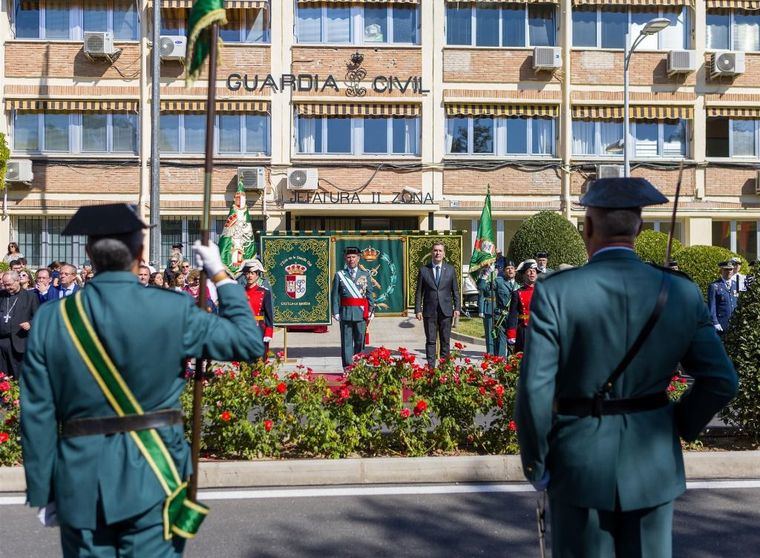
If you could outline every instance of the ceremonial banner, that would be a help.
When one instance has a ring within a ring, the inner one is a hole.
[[[239,182],[237,191],[222,232],[218,244],[222,260],[228,271],[234,276],[239,272],[245,260],[253,258],[256,253],[254,234],[244,188],[242,182]]]
[[[221,26],[227,24],[226,14],[223,0],[195,0],[188,19],[187,48],[187,62],[186,75],[188,86],[199,77],[203,63],[210,53],[210,42],[207,30],[213,23],[217,23]]]
[[[414,308],[415,291],[417,286],[417,277],[420,268],[430,262],[432,245],[438,241],[445,246],[445,261],[454,267],[458,277],[460,277],[460,297],[461,295],[462,253],[462,237],[460,233],[450,235],[421,235],[407,236],[407,266],[408,288],[407,305]]]
[[[469,266],[469,272],[475,281],[481,269],[487,268],[496,262],[496,246],[491,213],[491,207],[490,190],[486,196],[484,206],[480,217],[477,234]]]
[[[327,325],[331,324],[330,305],[330,288],[331,276],[329,263],[330,237],[290,236],[262,236],[262,259],[266,276],[270,283],[275,326],[292,325]]]
[[[357,246],[361,253],[359,267],[370,274],[376,307],[375,311],[376,315],[393,316],[402,316],[406,314],[405,297],[405,251],[406,239],[401,236],[333,236],[333,270],[337,271],[344,267],[344,249],[349,246]]]

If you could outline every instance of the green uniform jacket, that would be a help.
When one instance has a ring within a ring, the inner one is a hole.
[[[115,413],[83,362],[69,337],[61,316],[61,300],[42,305],[34,320],[21,377],[21,421],[23,454],[29,505],[41,507],[55,500],[61,524],[75,528],[92,529],[96,528],[96,510],[100,505],[108,524],[140,514],[166,498],[152,470],[128,434],[100,435],[65,438],[58,437],[58,425],[71,419],[111,416]],[[242,288],[236,284],[225,284],[218,288],[220,314],[216,315],[200,310],[186,294],[141,285],[131,272],[105,272],[96,276],[82,292],[84,307],[107,351],[145,412],[161,409],[180,408],[179,397],[185,387],[185,358],[199,356],[221,360],[254,360],[263,354],[261,330],[255,323]],[[158,429],[182,476],[187,477],[192,469],[182,425]]]
[[[503,277],[498,276],[492,281],[488,278],[480,278],[477,283],[477,287],[479,292],[478,307],[479,313],[483,315],[497,315],[503,311],[509,309],[511,298],[511,290]],[[494,312],[493,303],[494,299],[496,304],[496,308]]]
[[[363,310],[360,306],[341,306],[340,301],[341,298],[352,298],[353,296],[339,278],[338,272],[336,273],[333,281],[331,294],[332,314],[339,314],[340,321],[364,321]],[[373,287],[371,275],[358,267],[354,281],[360,294],[369,300],[369,310],[371,314],[374,310]],[[347,278],[350,282],[351,279],[346,267]]]
[[[737,375],[716,333],[698,287],[682,275],[672,271],[669,298],[662,315],[639,353],[613,387],[612,397],[637,397],[665,391],[679,362],[695,380],[692,388],[678,403],[650,411],[596,418],[552,414],[554,397],[591,398],[622,359],[654,309],[663,271],[641,262],[632,250],[615,249],[596,254],[586,266],[540,277],[531,304],[531,316],[519,379],[516,418],[524,471],[530,481],[540,480],[547,469],[550,473],[549,492],[553,498],[568,505],[612,511],[616,506],[616,494],[623,511],[655,506],[672,500],[686,490],[680,436],[692,441],[720,408],[726,405],[737,392]]]

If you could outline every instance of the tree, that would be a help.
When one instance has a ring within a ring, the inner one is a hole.
[[[0,189],[5,187],[5,179],[7,168],[7,162],[10,156],[10,151],[7,145],[5,135],[2,133],[0,133]]]
[[[701,289],[704,297],[706,297],[708,285],[719,277],[718,263],[729,259],[738,255],[725,248],[716,246],[698,245],[685,248],[679,252],[678,257],[679,269],[688,275]],[[743,257],[739,256],[742,261],[741,272],[746,273],[749,268],[748,263]]]
[[[517,263],[529,258],[534,258],[535,252],[546,251],[549,255],[549,267],[555,267],[563,263],[576,266],[583,265],[587,260],[587,254],[583,240],[577,229],[567,220],[559,214],[549,211],[542,211],[526,219],[517,230],[509,245],[508,257]]]
[[[659,265],[663,265],[667,246],[668,238],[668,234],[651,230],[644,230],[637,238],[634,246],[636,252],[643,261],[649,262],[653,262]],[[677,255],[683,248],[682,244],[675,238],[673,240],[671,258],[677,260]]]

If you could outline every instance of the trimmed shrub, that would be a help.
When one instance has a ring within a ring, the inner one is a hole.
[[[719,277],[718,263],[729,259],[738,255],[723,247],[700,245],[696,245],[685,248],[679,252],[678,257],[679,269],[688,275],[700,288],[704,297],[706,297],[708,285]],[[742,261],[741,272],[746,273],[749,269],[748,262],[743,257],[739,256]]]
[[[643,261],[649,262],[653,262],[659,265],[663,264],[667,248],[668,238],[668,234],[651,230],[645,230],[637,237],[634,247],[636,252]],[[674,238],[673,240],[671,258],[676,259],[679,252],[684,248],[678,239]]]
[[[736,369],[740,382],[737,396],[730,405],[723,410],[721,415],[728,423],[741,428],[756,440],[760,438],[760,283],[757,273],[748,291],[740,293],[739,306],[732,316],[725,341],[726,350]]]
[[[542,211],[528,218],[520,225],[510,243],[508,257],[517,263],[529,258],[534,258],[535,253],[539,251],[546,251],[549,255],[549,267],[554,268],[563,263],[576,266],[583,265],[587,260],[587,254],[583,240],[577,229],[567,220],[559,214],[549,211]]]
[[[4,134],[0,132],[0,188],[5,188],[5,177],[7,169],[7,162],[10,156],[10,150],[7,145],[6,138]]]

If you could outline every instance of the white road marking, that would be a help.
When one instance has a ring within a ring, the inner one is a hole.
[[[458,484],[436,485],[389,485],[334,487],[278,489],[224,490],[200,490],[198,499],[202,501],[223,500],[248,500],[294,498],[376,496],[411,495],[471,494],[496,493],[529,493],[534,491],[531,485],[523,483],[513,483],[509,484]],[[717,480],[713,481],[687,481],[687,490],[722,489],[760,489],[760,480]],[[0,505],[24,505],[25,496],[0,496]]]

